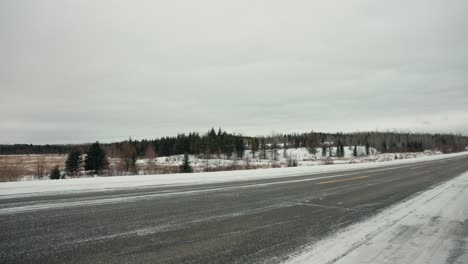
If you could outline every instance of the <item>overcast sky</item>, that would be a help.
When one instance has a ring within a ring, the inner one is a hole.
[[[113,0],[12,0],[0,2],[0,143],[75,143],[99,140],[106,142],[129,138],[152,138],[190,131],[205,131],[212,127],[249,135],[269,134],[273,132],[393,130],[468,133],[468,0],[397,0],[387,1],[365,0],[322,1],[246,0],[129,1]]]

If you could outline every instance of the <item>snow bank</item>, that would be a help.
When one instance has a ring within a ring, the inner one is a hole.
[[[350,227],[324,240],[317,242],[291,258],[287,263],[291,264],[314,263],[337,263],[341,264],[382,263],[398,264],[403,263],[423,264],[432,263],[468,263],[468,172],[458,177],[384,211],[376,216]]]
[[[351,164],[342,164],[330,166],[313,166],[252,170],[198,173],[184,174],[143,175],[133,176],[124,176],[83,178],[60,180],[53,180],[14,182],[10,182],[0,183],[0,198],[7,198],[13,196],[28,196],[44,194],[112,190],[118,188],[130,188],[156,186],[172,186],[202,184],[254,180],[315,174],[329,172],[347,171],[357,169],[381,167],[381,166],[410,164],[420,162],[434,161],[449,158],[453,158],[468,155],[468,152],[424,157],[413,159],[396,160],[388,162],[382,162]]]

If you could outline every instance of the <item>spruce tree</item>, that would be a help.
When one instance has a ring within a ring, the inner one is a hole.
[[[253,138],[251,142],[251,149],[253,158],[255,158],[256,157],[256,153],[259,149],[258,142],[256,138]]]
[[[337,157],[341,157],[341,143],[339,139],[337,144],[336,151],[336,155]]]
[[[180,166],[180,172],[183,173],[192,173],[193,171],[193,169],[190,162],[188,153],[185,153],[183,158],[182,163]]]
[[[344,157],[344,145],[340,142],[342,141],[338,141],[336,153],[337,158],[338,157]]]
[[[97,142],[93,144],[92,144],[88,150],[86,154],[87,155],[85,161],[85,170],[87,171],[91,171],[95,174],[99,174],[100,173],[108,167],[109,163],[105,151],[103,150],[98,142]]]
[[[388,148],[387,147],[387,143],[384,141],[382,145],[382,152],[385,153],[386,153]]]
[[[53,167],[50,173],[50,179],[60,179],[61,177],[61,172],[59,168],[59,166],[54,166],[56,167]]]
[[[353,155],[355,157],[357,157],[358,153],[357,152],[357,146],[356,145],[354,146]]]
[[[72,176],[76,176],[79,173],[82,166],[83,162],[80,151],[73,151],[71,152],[70,152],[65,162],[65,169],[66,175]]]
[[[368,142],[366,142],[366,147],[365,145],[366,151],[366,156],[369,156],[370,154],[370,147]]]
[[[264,139],[262,139],[261,142],[261,159],[267,159],[267,147],[266,143]]]
[[[235,141],[235,150],[236,148],[238,158],[243,158],[244,153],[245,149],[244,141],[242,137],[237,137]]]
[[[325,157],[326,155],[327,150],[325,145],[326,144],[322,143],[322,157]]]

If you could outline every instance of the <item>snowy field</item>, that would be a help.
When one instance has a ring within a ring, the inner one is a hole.
[[[243,158],[239,158],[233,157],[229,158],[224,155],[212,155],[210,160],[205,159],[201,156],[195,155],[190,155],[190,160],[195,170],[200,172],[207,168],[213,169],[232,166],[250,166],[264,168],[272,167],[274,165],[281,167],[287,166],[288,161],[293,160],[298,162],[298,166],[314,166],[328,164],[340,164],[353,163],[376,162],[389,161],[395,159],[395,155],[399,159],[404,159],[428,156],[437,155],[441,155],[441,152],[431,151],[408,153],[380,153],[374,148],[369,149],[370,155],[367,156],[365,146],[357,146],[357,157],[353,156],[354,146],[346,146],[344,149],[344,157],[337,157],[337,147],[326,148],[326,155],[322,157],[322,148],[316,148],[315,153],[311,153],[307,148],[301,148],[279,149],[274,150],[268,149],[263,154],[261,150],[254,153],[250,150],[246,150]],[[166,157],[159,157],[154,160],[155,164],[166,166],[178,166],[182,161],[184,155],[177,155]],[[142,169],[151,161],[147,159],[139,159],[137,163]],[[332,157],[328,157],[331,149]]]
[[[468,154],[467,152],[453,154],[426,156],[418,158],[393,160],[385,162],[356,163],[340,164],[329,166],[310,166],[254,170],[232,171],[181,174],[145,175],[84,178],[80,178],[61,180],[53,180],[10,182],[0,183],[0,199],[15,196],[30,196],[48,193],[66,193],[113,190],[121,188],[126,188],[164,186],[173,186],[230,182],[254,180],[315,174],[327,172],[336,172],[367,168],[377,168],[390,165],[402,165],[420,162],[429,162]]]
[[[376,149],[370,148],[367,156],[365,146],[357,146],[355,157],[354,152],[354,146],[345,146],[343,157],[336,157],[337,153],[336,147],[326,148],[326,156],[322,156],[322,148],[316,148],[314,153],[305,148],[275,149],[277,150],[268,149],[264,152],[260,151],[253,153],[249,150],[245,151],[242,159],[235,156],[228,157],[224,154],[218,155],[211,155],[210,159],[205,159],[204,155],[189,155],[194,172],[223,171],[276,168],[287,167],[295,162],[299,166],[314,166],[357,163],[379,162],[390,161],[396,159],[406,159],[437,155],[443,154],[438,151],[410,152],[402,153],[379,153]],[[63,172],[67,155],[46,154],[48,155],[0,155],[0,181],[18,181],[47,180],[50,170],[57,165]],[[182,162],[183,154],[152,159],[136,159],[137,174],[142,175],[168,174],[179,172],[179,167]],[[125,171],[125,163],[121,158],[109,157],[110,165],[105,176],[117,176],[134,175],[134,172]],[[37,177],[39,165],[41,163],[43,177]],[[82,170],[80,177],[91,177]],[[329,158],[331,150],[333,156]]]
[[[290,264],[329,263],[346,264],[381,263],[398,264],[402,263],[425,264],[453,263],[457,264],[468,263],[468,172],[450,181],[446,182],[392,207],[367,220],[349,227],[326,239],[309,246],[300,252],[292,256],[286,263]]]

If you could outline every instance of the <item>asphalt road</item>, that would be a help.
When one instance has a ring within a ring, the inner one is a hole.
[[[256,181],[191,186],[138,188],[101,192],[33,197],[0,199],[0,263],[253,263],[278,263],[293,252],[346,226],[371,216],[391,205],[442,182],[446,181],[468,170],[468,156],[437,161],[367,169]]]

